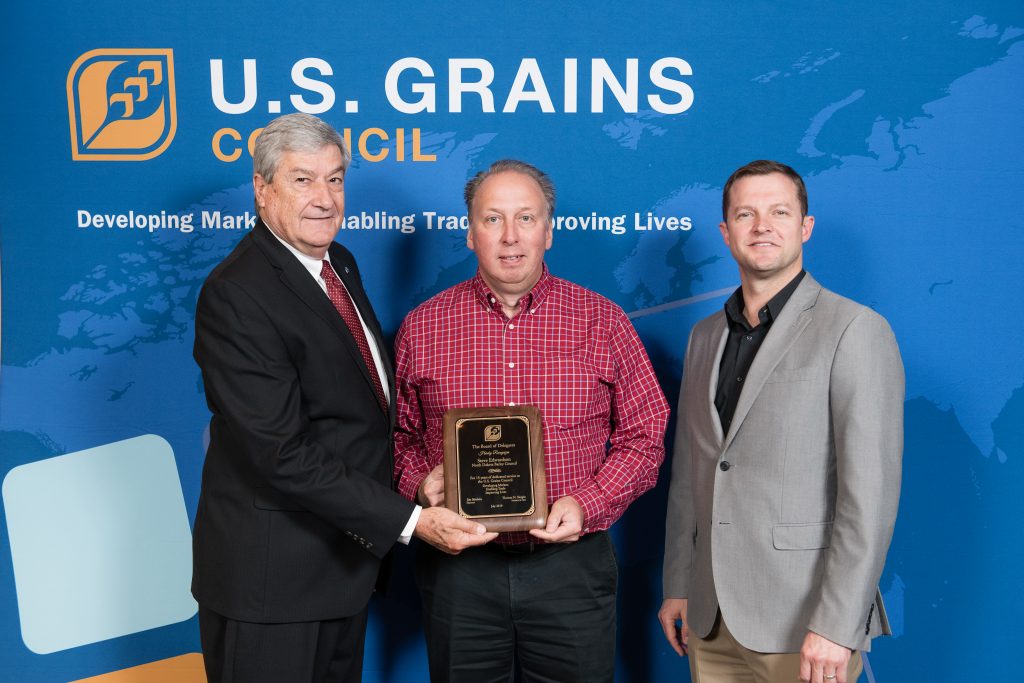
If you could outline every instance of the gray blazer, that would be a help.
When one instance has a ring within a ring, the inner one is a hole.
[[[897,345],[887,322],[872,310],[824,289],[808,273],[775,320],[748,373],[728,435],[723,433],[714,403],[720,361],[727,338],[727,323],[721,311],[697,323],[691,333],[684,366],[666,524],[664,597],[688,599],[688,627],[701,638],[711,631],[718,608],[739,643],[759,652],[798,652],[808,629],[851,649],[869,650],[871,637],[889,632],[877,587],[893,529],[900,489],[903,430],[904,372]]]

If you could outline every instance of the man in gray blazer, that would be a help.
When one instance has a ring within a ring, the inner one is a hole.
[[[869,650],[871,638],[888,630],[877,588],[897,512],[901,472],[904,373],[897,345],[886,321],[874,311],[824,289],[803,269],[802,248],[814,228],[803,180],[792,168],[774,161],[755,161],[737,170],[724,185],[721,231],[740,271],[741,285],[719,312],[699,322],[691,332],[685,360],[666,524],[664,600],[658,616],[668,641],[680,656],[688,651],[693,681],[853,683],[861,672],[860,650]]]

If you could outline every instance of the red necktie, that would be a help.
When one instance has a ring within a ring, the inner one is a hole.
[[[327,260],[322,260],[321,276],[325,283],[328,296],[341,316],[352,335],[358,347],[369,372],[377,398],[382,409],[387,413],[387,404],[377,368],[372,356],[364,330],[351,297]]]

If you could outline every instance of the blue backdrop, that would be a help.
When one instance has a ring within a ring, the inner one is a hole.
[[[430,295],[473,274],[475,261],[464,245],[462,187],[469,176],[499,157],[520,157],[549,172],[559,189],[558,223],[548,261],[551,271],[609,296],[631,315],[673,404],[690,326],[722,305],[739,277],[718,232],[721,184],[734,168],[754,158],[778,158],[805,173],[817,230],[805,249],[807,268],[827,287],[871,306],[888,318],[899,340],[907,372],[906,441],[900,515],[882,584],[895,633],[867,656],[866,681],[959,681],[1017,677],[1010,653],[1020,650],[1024,430],[1024,310],[1018,297],[1024,239],[1020,198],[1024,189],[1024,5],[1008,1],[869,3],[796,2],[476,3],[133,3],[43,4],[15,0],[0,8],[0,56],[6,95],[0,113],[3,200],[0,204],[2,367],[0,371],[0,476],[4,476],[0,566],[0,680],[64,682],[168,660],[199,651],[195,606],[188,594],[190,527],[198,497],[207,411],[191,348],[196,294],[207,273],[244,234],[252,220],[250,135],[278,112],[314,112],[350,134],[356,154],[346,185],[349,222],[337,238],[355,252],[382,325],[392,335],[407,311]],[[618,681],[687,681],[686,664],[668,649],[657,625],[667,465],[656,490],[643,497],[614,528],[621,568]],[[390,597],[374,600],[366,660],[367,682],[426,680],[418,602],[403,549]]]

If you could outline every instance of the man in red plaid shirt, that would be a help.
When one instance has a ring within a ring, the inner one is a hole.
[[[529,164],[505,159],[473,178],[464,190],[470,222],[466,244],[478,256],[478,275],[440,293],[410,312],[396,338],[397,420],[395,478],[399,492],[424,507],[444,504],[442,415],[452,408],[532,405],[542,412],[548,500],[552,502],[545,529],[500,534],[493,543],[452,556],[421,545],[417,550],[416,571],[423,602],[431,681],[506,682],[517,665],[523,681],[596,682],[614,680],[616,564],[612,543],[606,531],[634,500],[654,485],[664,454],[663,438],[669,409],[639,338],[622,310],[604,297],[548,273],[543,254],[551,246],[555,189],[546,175]]]

